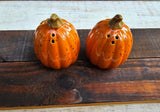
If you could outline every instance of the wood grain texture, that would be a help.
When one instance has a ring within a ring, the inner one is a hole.
[[[37,59],[34,52],[33,41],[33,35],[34,31],[0,31],[0,60],[1,62],[10,61],[37,61]],[[133,47],[130,55],[129,58],[143,58],[160,57],[160,37],[159,35],[160,29],[132,29],[133,37]],[[78,30],[78,31],[80,38],[81,44],[81,48],[79,56],[79,60],[85,60],[87,59],[85,54],[85,43],[89,30]]]
[[[133,104],[117,105],[109,105],[93,106],[88,106],[76,107],[56,108],[51,108],[35,109],[20,109],[16,110],[18,109],[12,110],[0,110],[0,112],[63,112],[61,111],[66,112],[91,112],[89,111],[96,112],[136,112],[134,111],[139,112],[160,112],[160,103],[149,103],[147,104]]]
[[[120,1],[104,1],[106,2],[96,1],[92,2],[88,1],[76,1],[72,2],[60,1],[43,1],[39,2],[27,0],[27,1],[19,2],[22,0],[16,1],[0,1],[0,13],[1,15],[0,30],[31,30],[29,31],[12,31],[8,33],[8,31],[0,32],[0,63],[0,87],[0,112],[9,112],[9,110],[1,110],[2,109],[14,109],[12,108],[5,108],[16,106],[16,108],[21,106],[20,110],[10,110],[10,112],[31,112],[29,111],[38,112],[54,112],[52,111],[61,112],[71,112],[76,111],[90,112],[88,111],[97,112],[99,111],[104,112],[116,112],[114,111],[123,112],[151,112],[160,112],[160,103],[153,104],[138,104],[116,105],[95,106],[83,107],[55,108],[49,108],[57,105],[54,104],[70,104],[74,104],[95,105],[88,103],[96,102],[101,105],[104,104],[98,102],[109,102],[113,103],[118,101],[125,102],[135,101],[139,100],[143,102],[153,102],[155,99],[157,103],[160,99],[160,90],[159,86],[160,80],[160,73],[159,42],[159,29],[146,29],[145,31],[139,30],[131,30],[136,37],[132,51],[128,61],[121,66],[111,71],[101,70],[90,64],[84,54],[85,52],[85,38],[90,30],[79,30],[82,44],[80,55],[78,61],[67,69],[59,70],[53,70],[45,67],[38,61],[34,54],[33,47],[33,31],[40,22],[44,19],[49,17],[51,13],[55,12],[75,25],[77,29],[90,29],[100,20],[114,16],[117,13],[121,13],[124,17],[124,21],[132,28],[160,28],[159,20],[160,18],[160,2],[152,1],[128,1],[124,2]],[[22,109],[27,105],[37,106],[30,109]],[[32,109],[41,107],[46,105],[45,109]],[[19,62],[8,62],[10,61],[21,61]],[[10,15],[12,15],[12,20],[10,19]],[[36,61],[34,62],[27,62],[29,61]],[[96,17],[98,13],[99,17]],[[22,61],[28,61],[26,62],[20,62]]]
[[[8,4],[8,1],[1,1],[0,4],[0,13],[1,17],[0,26],[0,30],[33,30],[38,26],[41,21],[47,18],[49,18],[52,13],[57,13],[60,17],[65,19],[72,23],[77,29],[90,29],[99,21],[108,18],[112,18],[115,14],[119,13],[123,15],[124,21],[130,28],[160,28],[160,2],[156,1],[91,1],[57,1],[38,1],[40,2],[34,1],[10,1]]]
[[[56,104],[60,105],[65,104],[73,104],[78,103],[82,104],[86,103],[105,102],[114,102],[135,101],[160,100],[160,86],[159,88],[160,80],[160,58],[156,59],[153,58],[149,59],[130,59],[124,64],[117,68],[113,70],[101,70],[94,66],[88,61],[78,61],[73,65],[66,69],[57,70],[53,70],[49,68],[44,67],[43,65],[38,62],[24,62],[0,63],[0,107],[30,106],[54,105]]]

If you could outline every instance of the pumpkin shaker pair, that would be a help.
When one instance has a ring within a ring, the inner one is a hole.
[[[80,40],[77,32],[73,25],[67,21],[63,19],[62,19],[55,14],[52,14],[50,18],[43,21],[40,24],[37,28],[34,35],[34,47],[35,53],[37,57],[45,66],[50,67],[54,69],[67,68],[77,60],[80,49]],[[90,32],[87,38],[86,43],[86,52],[87,56],[91,62],[93,64],[103,69],[112,69],[124,63],[128,57],[130,53],[132,47],[133,41],[132,34],[129,28],[122,20],[123,19],[121,15],[118,14],[111,19],[109,19],[103,20],[97,23],[94,27]]]

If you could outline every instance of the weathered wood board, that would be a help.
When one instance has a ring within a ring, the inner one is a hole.
[[[118,102],[143,101],[160,101],[160,49],[160,40],[159,35],[160,29],[132,29],[134,39],[134,43],[133,48],[128,60],[124,64],[113,70],[102,70],[92,65],[86,57],[85,54],[85,41],[88,34],[89,30],[78,30],[81,42],[81,50],[77,62],[66,69],[56,70],[44,67],[37,59],[34,53],[33,42],[33,35],[34,31],[0,31],[0,57],[1,61],[0,66],[0,108],[9,107],[17,107],[36,106],[76,104],[103,103],[101,102]]]
[[[0,49],[1,47],[0,54],[0,61],[4,62],[13,61],[37,61],[37,59],[34,52],[33,37],[34,31],[32,30],[29,31],[27,30],[23,31],[0,31],[0,42],[1,40]],[[129,57],[130,59],[135,58],[156,58],[160,57],[160,40],[159,35],[160,29],[131,29],[131,30],[133,34],[133,47],[131,53]],[[87,59],[85,53],[85,42],[88,34],[90,30],[78,30],[78,33],[80,37],[81,45],[81,50],[79,55],[79,59],[83,59],[85,60]]]
[[[65,19],[70,22],[74,25],[76,29],[90,29],[99,21],[104,19],[111,18],[116,14],[118,13],[122,15],[124,19],[124,22],[131,28],[160,28],[160,2],[158,1],[91,1],[46,1],[14,1],[10,1],[8,4],[8,1],[1,1],[0,4],[0,13],[1,17],[0,26],[0,30],[34,30],[38,26],[41,21],[47,19],[45,18],[49,18],[52,13],[57,13],[60,17]]]
[[[57,1],[53,0],[49,1],[40,0],[39,2],[30,0],[25,1],[21,0],[10,0],[12,1],[4,0],[0,0],[0,13],[1,17],[0,26],[0,112],[26,112],[34,111],[35,112],[50,112],[54,111],[59,112],[77,112],[81,111],[86,112],[92,111],[93,112],[111,112],[115,111],[122,112],[145,112],[147,111],[160,112],[160,103],[152,103],[155,102],[160,102],[160,94],[159,90],[160,76],[160,38],[159,34],[160,30],[160,1],[152,1],[144,0],[140,1],[136,0],[120,0],[88,1],[84,0],[78,1],[77,0]],[[41,21],[49,17],[52,13],[56,13],[61,17],[72,23],[77,29],[82,29],[78,31],[81,39],[81,50],[77,62],[66,69],[58,70],[54,70],[44,67],[37,59],[34,53],[33,44],[33,31]],[[117,12],[123,15],[124,21],[132,30],[134,38],[133,48],[128,60],[124,64],[113,70],[101,70],[91,64],[85,56],[85,41],[89,31],[85,29],[90,29],[100,20],[113,17]],[[109,105],[111,104],[124,104],[122,105]],[[140,103],[150,103],[148,104],[138,104]],[[59,108],[49,108],[51,107],[61,107]],[[130,103],[137,103],[131,105]],[[71,107],[73,106],[79,106],[77,107]]]

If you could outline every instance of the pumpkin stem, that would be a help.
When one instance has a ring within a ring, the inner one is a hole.
[[[48,23],[49,27],[54,28],[59,28],[62,24],[63,26],[63,22],[62,19],[55,14],[52,14],[50,18],[47,22],[47,25]]]
[[[123,20],[122,22],[123,19],[121,15],[119,14],[115,15],[108,23],[108,25],[113,29],[115,29],[122,28],[122,27],[124,24]]]

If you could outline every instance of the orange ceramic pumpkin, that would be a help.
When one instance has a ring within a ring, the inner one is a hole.
[[[79,37],[76,30],[72,24],[67,21],[63,19],[60,19],[56,14],[52,14],[50,18],[46,20],[42,21],[36,30],[34,36],[34,47],[35,53],[37,57],[45,66],[50,67],[54,69],[66,68],[77,60],[78,55],[80,48],[80,42]]]
[[[90,59],[91,63],[103,69],[110,69],[115,68],[120,65],[124,63],[128,57],[130,53],[132,47],[133,41],[132,35],[130,30],[128,26],[122,21],[122,16],[118,14],[116,16],[111,19],[109,19],[103,20],[97,23],[95,27],[91,30],[87,38],[86,43],[86,49],[87,57]]]

